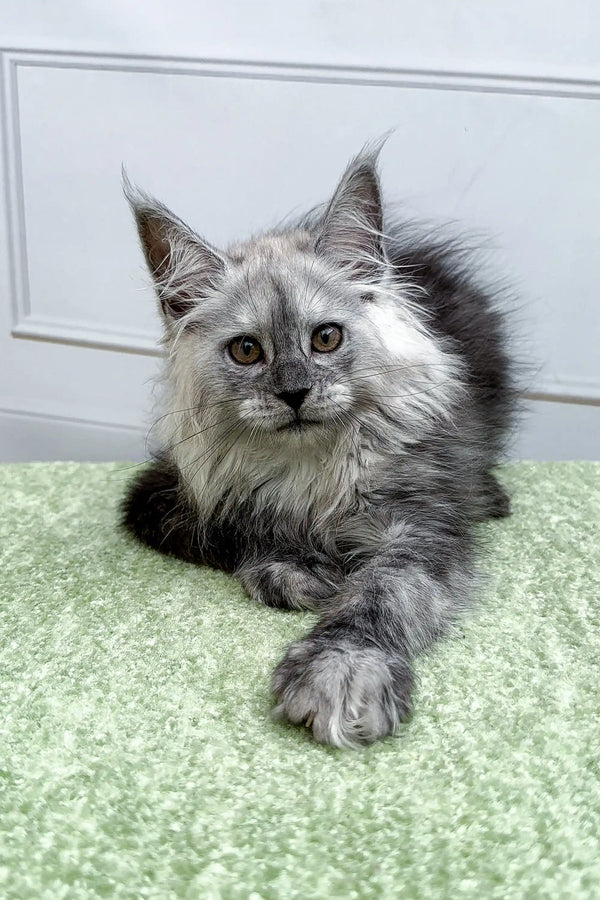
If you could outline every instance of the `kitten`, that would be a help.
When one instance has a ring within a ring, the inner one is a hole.
[[[513,411],[514,395],[499,313],[446,247],[416,241],[410,227],[384,224],[376,153],[362,152],[347,168],[329,204],[294,225],[270,231],[223,251],[213,248],[159,202],[125,185],[165,322],[167,407],[161,421],[163,450],[131,486],[124,504],[124,523],[141,541],[165,553],[234,573],[254,599],[277,608],[309,608],[323,615],[311,633],[290,646],[271,679],[277,714],[310,727],[317,741],[341,747],[370,742],[394,733],[411,710],[412,659],[446,631],[468,601],[473,586],[474,523],[508,514],[508,499],[492,473]]]

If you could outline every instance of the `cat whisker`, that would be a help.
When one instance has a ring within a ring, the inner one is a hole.
[[[182,470],[187,469],[204,460],[204,458],[208,458],[214,449],[219,447],[238,429],[242,427],[241,423],[236,421],[226,429],[224,433],[220,434],[213,443],[203,449],[199,455],[185,465],[181,466]]]
[[[231,398],[204,404],[200,404],[184,409],[172,410],[157,418],[147,433],[145,441],[145,451],[148,455],[148,445],[151,433],[158,425],[162,421],[169,417],[183,413],[189,412],[194,413],[182,419],[182,425],[193,421],[201,414],[207,410],[217,408],[227,404],[239,402],[237,398]]]
[[[125,473],[129,473],[129,472],[142,467],[154,461],[151,457],[146,457],[146,458],[136,463],[128,465],[120,466],[116,468],[114,472],[109,473],[110,478],[123,475]]]
[[[219,427],[222,423],[219,421],[217,421],[201,429],[190,434],[176,442],[168,446],[168,450],[172,451],[188,441],[198,437],[207,432],[213,429]]]
[[[432,392],[452,383],[448,381],[442,381],[431,385],[426,388],[421,389],[417,391],[394,394],[386,394],[378,393],[377,398],[400,399],[404,399]]]
[[[438,368],[447,369],[447,364],[441,363],[423,363],[421,364],[411,364],[393,365],[378,367],[367,367],[363,370],[359,368],[355,369],[352,375],[348,377],[341,377],[333,380],[333,384],[344,384],[362,380],[367,378],[387,375],[403,371],[423,370]],[[362,371],[366,374],[355,374],[361,372]]]
[[[217,451],[226,444],[232,434],[240,429],[240,434],[234,440],[226,452],[227,454],[243,431],[245,426],[241,422],[237,422],[229,429],[198,457],[192,462],[182,467],[182,470],[199,463],[193,474],[190,478],[190,483],[193,483],[201,469],[212,459]]]

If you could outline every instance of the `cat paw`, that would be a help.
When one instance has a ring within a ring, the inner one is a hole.
[[[339,588],[341,576],[333,567],[313,563],[310,567],[286,561],[268,560],[251,567],[244,568],[237,573],[247,593],[256,601],[272,607],[283,609],[319,609]]]
[[[400,722],[407,718],[411,709],[412,672],[408,662],[372,646],[360,646],[347,642],[308,637],[291,645],[273,674],[271,689],[277,700],[274,715],[311,728],[316,741],[338,747],[355,747],[394,734]]]

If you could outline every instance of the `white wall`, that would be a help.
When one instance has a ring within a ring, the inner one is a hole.
[[[159,323],[119,181],[123,161],[136,182],[153,192],[215,243],[224,242],[326,198],[349,157],[368,139],[395,128],[382,156],[384,189],[390,199],[401,199],[408,214],[486,235],[485,267],[511,283],[517,296],[519,351],[529,366],[530,411],[512,448],[514,455],[541,458],[598,458],[600,443],[599,201],[600,95],[599,15],[593,2],[546,4],[532,0],[485,5],[475,0],[423,0],[415,4],[381,0],[313,0],[237,2],[25,2],[0,4],[3,88],[1,195],[6,198],[0,221],[0,459],[78,458],[83,459],[138,458],[144,453],[144,433],[152,419],[150,383],[157,369]]]

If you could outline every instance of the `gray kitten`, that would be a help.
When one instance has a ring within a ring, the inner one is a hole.
[[[473,524],[488,517],[508,515],[508,499],[492,474],[513,409],[514,396],[499,316],[488,297],[474,284],[449,247],[416,240],[412,227],[384,224],[375,153],[362,153],[349,165],[328,205],[293,225],[270,231],[221,251],[211,246],[161,204],[125,184],[164,318],[167,398],[160,454],[131,486],[124,504],[124,523],[141,541],[163,552],[235,573],[253,599],[275,607],[317,609],[323,616],[308,636],[290,646],[273,674],[272,687],[279,714],[311,728],[316,740],[337,746],[351,746],[391,735],[411,711],[412,658],[444,633],[468,601],[473,581]]]

